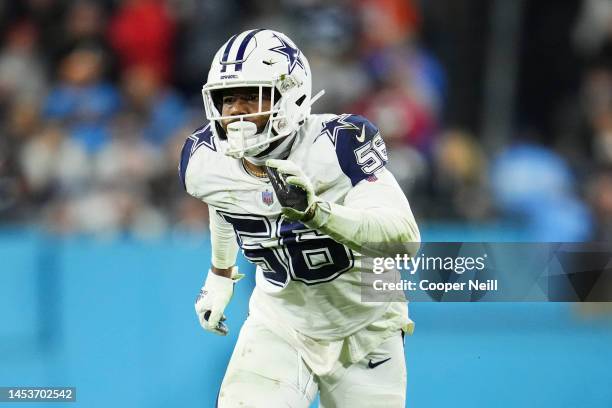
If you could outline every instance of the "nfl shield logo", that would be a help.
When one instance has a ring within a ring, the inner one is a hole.
[[[266,206],[271,206],[274,202],[274,196],[272,191],[270,191],[266,190],[261,193],[261,197],[264,204],[268,205]]]

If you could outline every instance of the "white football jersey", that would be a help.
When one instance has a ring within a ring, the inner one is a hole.
[[[218,139],[210,130],[210,124],[195,131],[187,140],[183,149],[179,170],[182,182],[188,193],[210,205],[222,219],[233,226],[238,243],[246,258],[257,265],[256,286],[250,302],[250,313],[276,327],[286,327],[316,340],[331,341],[346,338],[383,317],[397,322],[398,328],[408,324],[407,304],[365,302],[361,301],[361,254],[298,222],[290,221],[281,216],[281,207],[268,180],[249,175],[240,161],[223,154],[228,142]],[[376,172],[382,171],[387,160],[385,144],[377,128],[366,119],[357,115],[310,115],[295,137],[288,159],[299,165],[311,181],[317,195],[323,200],[342,204],[349,190],[359,182],[376,182]]]

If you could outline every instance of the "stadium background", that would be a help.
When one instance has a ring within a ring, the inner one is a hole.
[[[241,283],[228,310],[232,332],[228,338],[217,338],[200,330],[192,304],[209,264],[206,208],[182,192],[176,176],[178,152],[186,136],[204,120],[200,92],[214,51],[234,32],[264,26],[285,32],[296,41],[311,63],[315,91],[324,88],[328,94],[315,105],[314,112],[362,113],[379,126],[389,149],[391,167],[409,198],[426,241],[609,241],[612,237],[612,1],[461,0],[457,1],[362,0],[348,1],[145,0],[109,1],[24,0],[0,5],[0,386],[77,386],[79,407],[211,406],[244,315],[253,277]],[[408,407],[483,406],[612,407],[608,365],[612,359],[612,326],[607,305],[533,304],[418,304],[410,305],[417,327],[414,337],[407,339]]]

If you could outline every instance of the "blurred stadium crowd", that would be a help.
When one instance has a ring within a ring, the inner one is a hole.
[[[314,112],[362,113],[379,127],[388,147],[390,167],[407,194],[419,221],[454,221],[475,224],[502,220],[524,227],[534,240],[612,240],[612,0],[567,1],[560,5],[523,1],[516,104],[510,138],[493,147],[481,132],[483,80],[488,42],[490,2],[483,0],[448,1],[370,0],[288,0],[251,2],[246,0],[27,0],[0,4],[0,224],[41,224],[58,233],[129,234],[147,238],[174,231],[206,231],[207,209],[182,191],[177,178],[178,155],[184,139],[205,120],[200,94],[214,52],[232,33],[261,26],[284,32],[296,41],[310,61],[315,92],[326,88],[326,96],[315,105]]]

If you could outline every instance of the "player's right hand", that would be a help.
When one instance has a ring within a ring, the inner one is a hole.
[[[266,161],[266,171],[274,189],[279,202],[283,206],[281,210],[284,216],[292,220],[301,221],[307,221],[314,215],[313,211],[308,211],[319,200],[314,193],[314,189],[308,177],[297,164],[289,160],[282,160],[270,159]]]
[[[231,278],[224,277],[216,274],[209,270],[206,281],[200,291],[195,303],[195,309],[202,327],[206,330],[224,336],[228,334],[230,328],[223,322],[227,319],[223,313],[233,294],[234,283],[241,279],[244,275],[238,274],[238,268],[234,266],[232,269]]]

